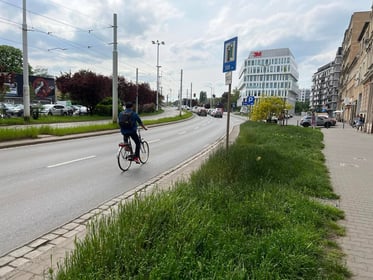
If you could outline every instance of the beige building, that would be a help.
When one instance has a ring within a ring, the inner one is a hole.
[[[363,128],[364,132],[372,133],[373,111],[373,83],[373,57],[372,36],[373,28],[372,11],[365,11],[363,12],[357,12],[352,15],[349,25],[345,33],[342,45],[342,66],[340,80],[340,92],[339,109],[343,110],[343,117],[346,122],[352,122],[359,114],[363,114],[365,118],[365,124]]]
[[[373,133],[373,47],[372,43],[373,39],[373,13],[371,10],[369,17],[369,21],[365,23],[363,28],[358,39],[360,46],[360,59],[358,77],[361,82],[362,86],[362,90],[361,95],[358,96],[359,113],[363,114],[365,117],[365,124],[363,130],[369,133]]]

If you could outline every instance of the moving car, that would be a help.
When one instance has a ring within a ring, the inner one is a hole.
[[[221,108],[216,108],[211,112],[211,116],[218,118],[222,118],[223,116],[223,109]]]
[[[198,107],[197,111],[197,115],[202,116],[207,116],[207,109],[203,107]]]

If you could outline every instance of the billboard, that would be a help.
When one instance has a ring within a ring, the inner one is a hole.
[[[30,95],[31,99],[42,100],[49,100],[53,102],[55,101],[55,79],[46,77],[34,76],[29,76],[30,91]],[[15,80],[12,86],[12,92],[6,94],[6,97],[23,97],[23,75],[17,74],[15,76]]]

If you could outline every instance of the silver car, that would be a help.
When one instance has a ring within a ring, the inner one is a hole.
[[[44,115],[59,115],[63,116],[64,115],[68,115],[68,110],[64,105],[58,104],[46,104],[44,105],[43,105],[40,113]]]
[[[316,119],[316,126],[321,126],[328,127],[332,126],[332,121],[327,118],[323,116],[317,116]],[[306,116],[301,119],[300,124],[301,125],[304,127],[307,127],[312,126],[312,116]]]

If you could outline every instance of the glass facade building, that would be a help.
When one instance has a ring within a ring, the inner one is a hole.
[[[279,49],[264,50],[256,51],[252,51],[249,56],[244,62],[239,73],[239,83],[240,97],[237,105],[242,106],[250,95],[255,98],[255,102],[260,102],[260,98],[273,97],[279,97],[283,99],[292,106],[292,109],[288,111],[293,113],[299,90],[298,83],[299,75],[297,65],[294,57],[289,48],[283,48]]]

